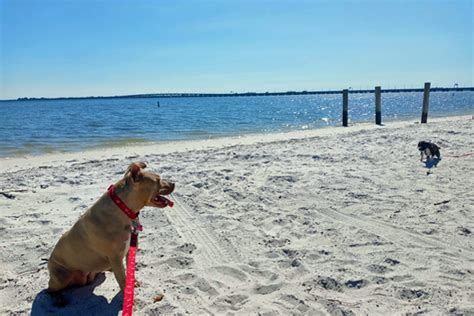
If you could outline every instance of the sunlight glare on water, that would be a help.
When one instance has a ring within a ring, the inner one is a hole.
[[[0,106],[2,113],[0,120],[0,156],[8,156],[66,151],[79,151],[89,148],[109,146],[119,146],[123,144],[211,138],[215,137],[309,129],[341,124],[342,94],[331,95],[301,95],[279,96],[175,98],[86,99],[59,100],[1,101]],[[382,113],[384,122],[401,119],[420,119],[422,100],[422,92],[411,93],[382,93]],[[429,117],[472,114],[474,106],[474,92],[431,92]],[[349,94],[349,117],[351,122],[374,121],[374,94]],[[160,101],[160,107],[155,106]]]

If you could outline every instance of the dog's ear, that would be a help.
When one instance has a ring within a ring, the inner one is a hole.
[[[141,170],[141,169],[146,168],[146,164],[142,162],[138,162],[140,163],[132,163],[128,168],[125,176],[128,177],[129,177],[135,182],[136,182],[140,181],[143,177]]]

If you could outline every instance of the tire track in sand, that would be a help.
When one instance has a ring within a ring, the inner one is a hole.
[[[223,265],[236,260],[237,255],[232,249],[233,247],[229,241],[221,241],[210,232],[204,228],[204,223],[201,221],[189,211],[189,207],[184,203],[180,197],[173,193],[173,200],[176,202],[172,212],[166,212],[168,218],[178,232],[186,241],[195,245],[199,251],[196,254],[197,259],[201,261],[207,267],[212,266]]]
[[[428,246],[442,249],[445,255],[449,255],[451,259],[456,256],[460,256],[474,262],[474,255],[473,251],[462,246],[450,244],[441,240],[421,235],[417,233],[376,220],[363,216],[358,216],[341,212],[334,209],[325,209],[323,210],[319,210],[318,213],[331,219],[347,225],[352,225],[366,231],[377,235],[393,243],[402,248],[416,250],[414,247]]]
[[[191,301],[195,301],[196,305],[202,306],[202,309],[196,310],[190,313],[203,314],[203,310],[205,314],[214,315],[214,309],[219,310],[219,301],[232,300],[232,296],[227,292],[227,288],[231,289],[234,288],[233,283],[235,278],[246,274],[238,269],[232,267],[232,263],[239,262],[240,254],[234,250],[234,247],[226,237],[218,237],[211,229],[204,220],[197,215],[193,214],[192,210],[177,193],[171,196],[175,202],[175,207],[165,213],[171,223],[177,231],[180,236],[187,242],[195,245],[197,251],[193,253],[193,258],[197,264],[195,274],[209,281],[200,285],[195,285],[197,281],[191,285],[186,282],[185,287],[193,286],[198,288],[193,296],[187,297]],[[185,300],[178,300],[173,303],[185,310],[188,308]],[[227,285],[222,288],[223,285],[216,284],[215,279]],[[240,300],[234,304],[240,304]]]

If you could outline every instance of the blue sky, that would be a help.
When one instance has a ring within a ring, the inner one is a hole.
[[[144,1],[64,0],[60,1],[0,0],[0,77],[0,98],[108,95],[173,92],[227,92],[309,90],[353,88],[386,87],[422,87],[425,81],[431,81],[433,86],[473,86],[473,1],[402,0],[340,1],[225,1]]]

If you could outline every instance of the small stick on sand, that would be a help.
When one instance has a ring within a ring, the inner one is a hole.
[[[0,194],[7,198],[8,199],[15,199],[15,196],[6,192],[0,192]]]
[[[436,203],[433,204],[436,205],[446,204],[450,202],[450,200],[444,200],[444,201]]]

